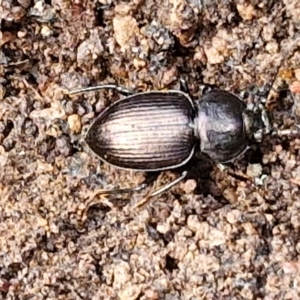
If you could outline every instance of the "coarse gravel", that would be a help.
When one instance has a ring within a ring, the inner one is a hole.
[[[197,100],[200,84],[211,84],[236,93],[246,91],[253,87],[256,92],[266,90],[275,77],[280,86],[273,89],[267,107],[278,129],[290,129],[300,120],[300,36],[300,2],[296,0],[263,1],[229,0],[135,0],[131,1],[93,0],[80,1],[58,0],[1,0],[0,5],[0,299],[103,299],[138,300],[253,299],[299,299],[300,287],[300,191],[300,135],[266,136],[261,143],[255,144],[244,156],[224,170],[200,160],[193,162],[196,174],[140,207],[134,206],[144,194],[97,195],[97,190],[133,187],[142,181],[144,174],[122,170],[104,164],[88,150],[83,141],[84,134],[98,113],[121,96],[111,91],[99,91],[71,97],[65,94],[65,90],[104,83],[116,83],[138,91],[178,88],[180,76],[185,78],[193,96]],[[163,172],[157,185],[162,185],[179,176],[174,172]],[[244,97],[246,103],[254,98]]]

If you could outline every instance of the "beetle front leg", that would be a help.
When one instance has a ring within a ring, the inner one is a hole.
[[[284,136],[299,135],[300,133],[300,127],[299,125],[295,125],[295,129],[285,129],[274,131],[270,134],[273,136]]]

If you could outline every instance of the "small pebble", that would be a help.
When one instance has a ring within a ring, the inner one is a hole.
[[[186,179],[186,183],[185,181],[182,187],[185,193],[191,193],[196,189],[197,185],[196,181],[193,179],[188,179],[187,181]]]
[[[81,119],[79,115],[77,114],[73,114],[69,116],[68,117],[68,122],[70,129],[73,133],[79,133],[81,130]]]
[[[254,178],[252,177],[257,177],[261,175],[262,173],[262,168],[261,164],[250,164],[249,166],[248,164],[247,170],[247,174],[248,176]]]

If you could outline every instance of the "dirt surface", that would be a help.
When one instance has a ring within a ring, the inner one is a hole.
[[[293,94],[283,91],[274,94],[267,106],[278,128],[289,129],[300,116],[299,86],[300,76],[299,27],[300,5],[298,0],[266,1],[135,0],[126,2],[108,0],[88,1],[48,0],[44,1],[2,0],[0,6],[0,299],[7,299],[278,299],[298,299],[300,291],[300,236],[299,232],[300,222],[300,136],[267,136],[260,144],[256,144],[238,161],[229,167],[238,177],[199,161],[194,164],[194,169],[201,170],[199,177],[190,178],[140,208],[134,206],[145,194],[96,196],[96,190],[136,186],[145,174],[118,170],[103,163],[84,146],[83,136],[98,112],[120,97],[111,90],[70,97],[65,94],[64,90],[103,83],[115,83],[137,90],[178,88],[179,76],[186,78],[193,97],[197,99],[200,85],[206,82],[237,93],[255,87],[254,91],[263,90],[272,82],[281,64],[277,79],[289,86]],[[164,172],[157,184],[162,185],[179,176],[173,172]]]

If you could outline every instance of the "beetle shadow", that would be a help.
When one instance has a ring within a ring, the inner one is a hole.
[[[177,169],[176,168],[176,172],[183,172],[184,170],[188,170],[187,176],[186,176],[185,180],[191,179],[196,181],[197,185],[194,191],[194,195],[201,195],[204,197],[211,196],[215,198],[215,200],[221,203],[228,204],[228,201],[223,197],[221,189],[217,185],[213,178],[212,173],[216,168],[216,164],[209,158],[202,154],[198,153],[184,166]]]
[[[194,156],[185,166],[175,171],[189,170],[185,180],[192,179],[197,182],[197,186],[194,192],[197,195],[203,195],[203,197],[212,196],[217,201],[225,205],[230,203],[223,195],[223,190],[219,188],[214,175],[218,172],[224,172],[224,176],[228,177],[232,177],[236,180],[245,182],[250,180],[246,174],[249,164],[260,164],[266,169],[264,173],[270,173],[269,169],[263,165],[263,157],[266,152],[262,150],[259,142],[253,142],[247,152],[240,158],[231,163],[222,164],[226,167],[227,171],[218,170],[217,163],[205,155],[200,153]],[[267,142],[266,145],[270,145]]]

